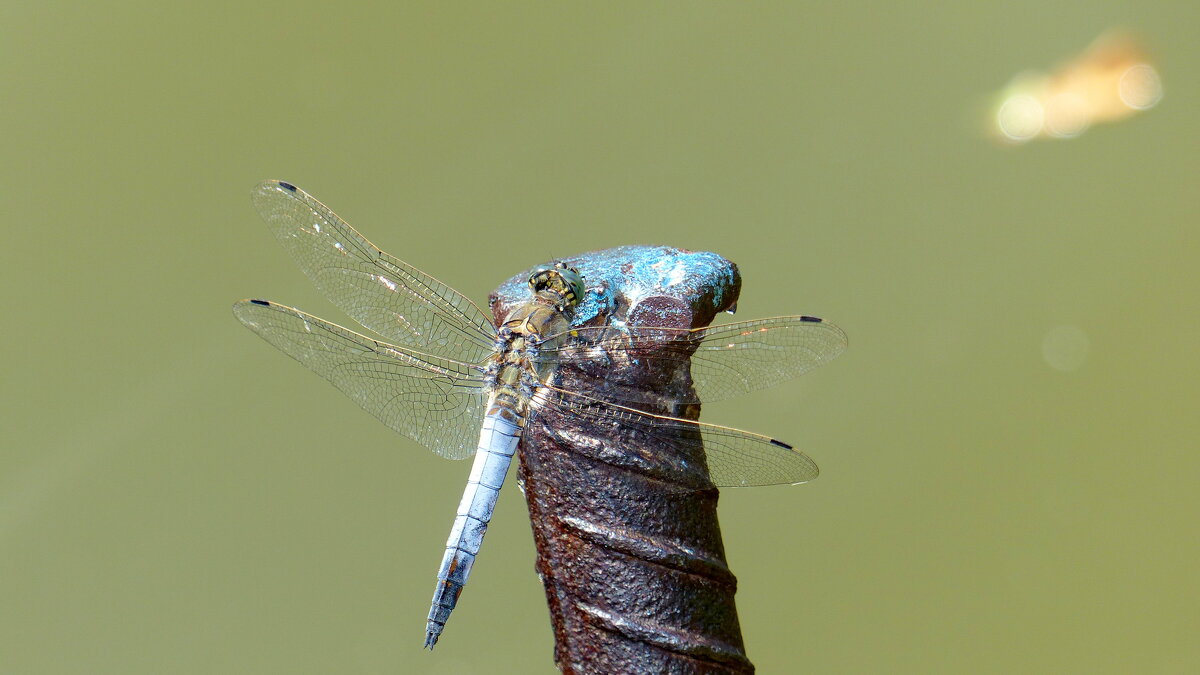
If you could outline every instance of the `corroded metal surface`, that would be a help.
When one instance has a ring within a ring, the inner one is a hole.
[[[558,408],[547,408],[530,421],[521,442],[520,470],[538,552],[537,570],[544,583],[556,638],[555,661],[565,673],[749,673],[755,670],[745,654],[734,602],[736,580],[726,563],[716,515],[718,492],[708,481],[696,443],[674,443],[668,434],[651,435],[614,424],[600,424]],[[576,314],[576,325],[701,327],[735,303],[741,283],[735,265],[719,256],[663,247],[620,247],[563,260],[583,273],[588,291]],[[563,388],[613,393],[649,412],[696,419],[699,405],[676,406],[672,401],[691,398],[690,375],[677,362],[648,359],[649,367],[627,368],[602,355],[562,365],[559,374]],[[493,314],[503,318],[515,306],[527,300],[525,273],[503,284],[491,297]]]

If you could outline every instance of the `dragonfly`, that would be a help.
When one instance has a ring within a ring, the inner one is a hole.
[[[701,444],[712,486],[796,484],[815,479],[819,470],[810,458],[787,443],[761,434],[655,413],[633,400],[604,392],[569,389],[556,376],[564,364],[602,354],[629,357],[616,363],[651,359],[690,370],[692,393],[677,397],[680,405],[717,400],[778,384],[833,359],[847,348],[847,336],[837,326],[812,316],[785,316],[693,329],[573,324],[575,310],[590,292],[580,272],[562,261],[534,268],[527,279],[532,297],[495,322],[467,297],[411,265],[379,249],[319,201],[287,181],[265,181],[253,191],[252,202],[277,239],[318,289],[357,323],[388,342],[347,329],[288,306],[256,298],[235,303],[233,313],[248,328],[331,383],[390,428],[448,459],[475,457],[437,573],[435,590],[426,624],[425,648],[435,647],[468,579],[527,421],[545,410],[581,415],[593,423],[609,422],[655,434],[671,434],[672,442]]]

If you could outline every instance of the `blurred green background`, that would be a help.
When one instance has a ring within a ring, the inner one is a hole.
[[[242,328],[228,310],[237,298],[265,296],[347,324],[294,267],[249,206],[248,191],[263,178],[285,178],[314,193],[385,249],[435,274],[478,301],[507,276],[551,257],[622,244],[666,244],[718,252],[739,263],[744,279],[739,319],[803,312],[833,319],[851,335],[849,354],[799,382],[705,410],[706,418],[782,437],[809,451],[824,471],[810,486],[725,491],[720,512],[748,653],[761,672],[1195,672],[1200,666],[1199,434],[1197,125],[1200,5],[1193,2],[801,4],[797,3],[257,3],[6,3],[0,10],[0,185],[8,243],[0,248],[3,450],[0,454],[0,673],[552,673],[552,638],[522,497],[507,486],[483,554],[437,652],[420,650],[434,573],[469,465],[445,461],[389,431],[332,388]],[[1114,24],[1137,30],[1160,63],[1167,94],[1159,108],[1068,140],[1004,148],[980,136],[979,107],[1018,70],[1054,66]]]

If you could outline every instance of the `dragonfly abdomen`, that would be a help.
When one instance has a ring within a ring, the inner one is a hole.
[[[500,396],[493,394],[488,413],[482,424],[480,439],[472,469],[466,485],[437,575],[437,581],[427,622],[427,634],[424,647],[431,649],[436,644],[466,582],[484,537],[524,425],[524,418],[507,405],[497,400]]]

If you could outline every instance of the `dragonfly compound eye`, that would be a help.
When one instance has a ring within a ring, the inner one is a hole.
[[[585,290],[583,277],[578,271],[560,262],[552,266],[544,266],[536,268],[530,275],[529,284],[535,293],[549,290],[562,296],[564,305],[569,306],[577,304],[583,297]]]

